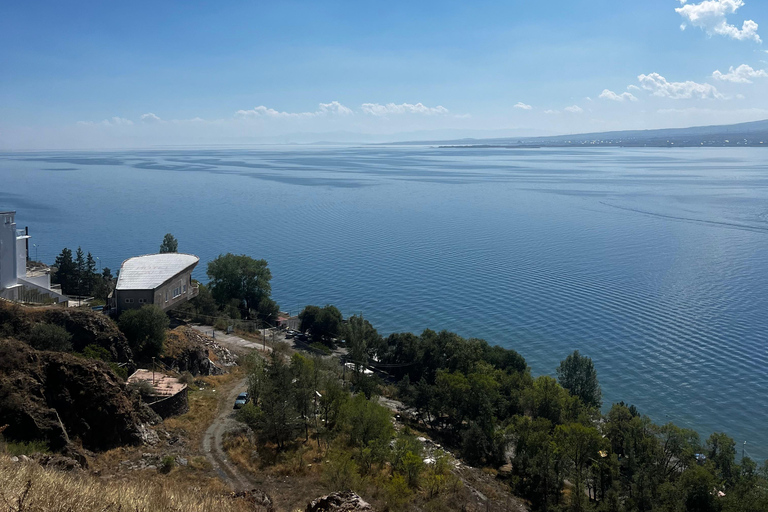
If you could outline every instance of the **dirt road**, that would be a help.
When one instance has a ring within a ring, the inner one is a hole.
[[[237,425],[232,407],[236,396],[246,388],[246,379],[241,379],[219,403],[219,409],[217,417],[205,432],[202,445],[203,452],[221,479],[236,491],[241,491],[253,489],[253,485],[247,476],[242,473],[234,464],[230,462],[223,448],[223,437],[226,431]]]

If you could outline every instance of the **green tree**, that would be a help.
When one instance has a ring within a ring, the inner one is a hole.
[[[302,423],[295,406],[294,396],[291,392],[293,387],[293,376],[290,368],[285,362],[282,356],[273,352],[266,367],[266,377],[260,396],[258,407],[262,413],[257,428],[261,441],[274,442],[281,451],[287,442],[293,440]]]
[[[60,254],[56,258],[55,263],[56,271],[53,276],[53,282],[61,285],[63,294],[72,294],[76,293],[77,279],[77,269],[73,259],[72,251],[65,247]]]
[[[249,318],[251,311],[255,312],[258,319],[268,322],[274,322],[278,311],[278,305],[270,298],[271,292],[270,281],[272,277],[266,260],[257,260],[245,255],[228,254],[219,256],[208,264],[207,274],[210,279],[209,286],[213,297],[220,306],[224,307],[228,305],[232,299],[237,299],[244,317]]]
[[[391,420],[391,413],[387,408],[367,399],[361,393],[345,403],[342,413],[341,427],[349,434],[350,445],[365,447],[377,441],[389,442],[394,432]]]
[[[155,305],[146,305],[141,308],[123,312],[118,321],[119,328],[126,336],[134,353],[145,360],[151,357],[158,356],[162,353],[169,321],[168,317],[161,308]]]
[[[104,267],[102,270],[102,278],[106,281],[112,281],[113,277],[111,270],[109,267]]]
[[[382,338],[371,324],[361,316],[354,315],[349,318],[344,330],[344,334],[348,353],[355,365],[356,370],[359,374],[364,365],[368,363],[370,357],[382,351]]]
[[[85,288],[88,295],[92,295],[96,282],[99,277],[96,271],[96,264],[92,255],[89,251],[86,258],[85,279]]]
[[[736,452],[734,440],[723,433],[714,433],[706,440],[706,453],[709,460],[714,464],[715,470],[722,481],[729,486],[733,484],[735,479],[735,458]]]
[[[598,408],[602,405],[602,395],[596,372],[592,361],[590,357],[580,355],[577,349],[565,359],[561,363],[557,371],[558,380],[561,385],[570,392],[570,394],[579,398],[587,407]]]
[[[299,315],[300,324],[299,329],[303,332],[309,332],[313,339],[319,340],[329,346],[333,345],[331,339],[339,337],[342,332],[343,319],[341,313],[335,306],[327,305],[322,308],[316,306],[310,305],[305,307]]]
[[[76,269],[77,291],[77,295],[84,295],[88,278],[87,273],[87,269],[84,252],[82,250],[79,246],[76,253],[75,264]]]
[[[167,233],[164,237],[160,247],[159,253],[178,253],[178,241],[171,233]]]
[[[595,460],[599,459],[599,451],[603,448],[605,443],[599,432],[593,427],[588,427],[578,423],[566,425],[561,425],[556,428],[555,433],[558,454],[562,457],[567,473],[571,476],[575,489],[570,495],[570,509],[579,512],[586,509],[584,490],[587,477],[587,471]]]

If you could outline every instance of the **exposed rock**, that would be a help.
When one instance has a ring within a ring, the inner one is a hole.
[[[7,438],[17,440],[46,440],[53,450],[61,450],[69,445],[71,439],[79,439],[83,447],[92,450],[104,450],[127,444],[138,444],[144,441],[142,424],[159,422],[157,415],[141,402],[137,394],[130,392],[104,362],[84,359],[65,353],[38,351],[17,340],[0,340],[0,415],[9,425],[4,434]]]
[[[202,375],[214,375],[223,373],[222,367],[234,365],[236,357],[228,350],[218,345],[213,339],[202,333],[186,326],[179,326],[169,332],[165,344],[165,352],[161,362],[179,372],[190,372],[193,376]]]
[[[274,512],[274,506],[273,501],[270,496],[263,491],[254,488],[253,490],[236,492],[231,494],[231,497],[235,499],[242,499],[253,505],[253,510],[260,512]]]
[[[42,466],[63,471],[70,471],[83,469],[83,466],[76,460],[72,458],[56,454],[45,454],[35,457],[36,461]]]
[[[342,512],[365,511],[373,511],[372,507],[359,496],[355,493],[350,491],[346,491],[331,494],[318,498],[309,503],[305,512]]]

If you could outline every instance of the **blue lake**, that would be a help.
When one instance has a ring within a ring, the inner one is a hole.
[[[518,350],[537,374],[553,374],[560,360],[576,348],[594,359],[606,403],[624,400],[659,422],[673,421],[708,436],[713,431],[726,431],[756,459],[768,458],[768,410],[764,405],[768,384],[768,153],[759,148],[643,149],[444,149],[429,147],[296,147],[234,149],[0,154],[0,208],[18,209],[17,222],[29,226],[40,259],[51,264],[62,248],[81,246],[114,270],[129,256],[156,252],[165,232],[177,236],[180,250],[202,257],[195,277],[206,282],[205,263],[221,253],[234,252],[267,259],[273,274],[273,297],[292,314],[307,304],[336,304],[345,314],[362,313],[383,333],[443,328]]]

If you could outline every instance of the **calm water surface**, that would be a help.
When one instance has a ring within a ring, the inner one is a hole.
[[[17,208],[19,225],[29,225],[39,258],[51,264],[62,247],[82,247],[114,270],[127,257],[156,251],[165,233],[173,232],[182,250],[202,257],[195,277],[205,281],[205,262],[227,251],[267,259],[273,274],[273,294],[284,309],[293,312],[307,304],[336,304],[345,314],[362,313],[383,333],[444,328],[518,350],[537,374],[552,374],[559,361],[576,348],[594,359],[607,404],[624,399],[658,422],[673,421],[701,432],[726,431],[755,458],[768,458],[768,350],[768,153],[760,149],[442,149],[427,147],[268,147],[252,150],[187,150],[0,154],[0,208]]]

